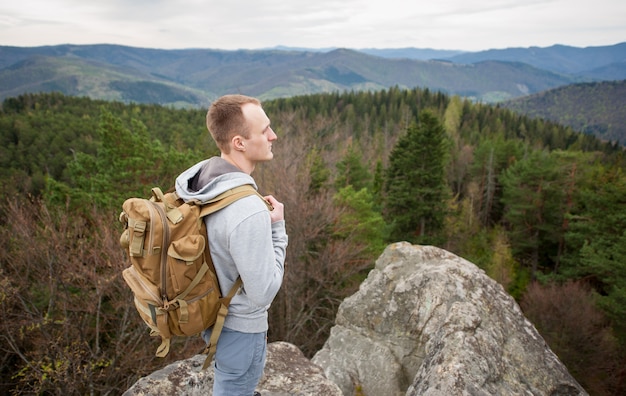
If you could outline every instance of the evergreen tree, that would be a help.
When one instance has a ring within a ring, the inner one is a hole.
[[[549,152],[544,151],[533,152],[526,158],[513,164],[505,173],[502,178],[504,190],[502,199],[506,206],[504,217],[509,228],[513,253],[520,261],[530,267],[533,279],[539,268],[539,263],[546,263],[547,253],[544,243],[550,232],[555,230],[549,226],[557,222],[552,218],[555,214],[554,205],[561,198],[554,198],[554,194],[559,194],[561,190],[555,185],[557,178],[555,165]]]
[[[381,214],[374,209],[374,200],[370,191],[366,188],[357,191],[350,185],[339,190],[334,197],[334,204],[341,209],[341,213],[338,219],[334,225],[333,236],[349,240],[354,244],[354,248],[364,253],[362,255],[364,260],[373,261],[377,256],[381,254],[385,246],[384,241],[385,224]]]
[[[352,186],[357,191],[363,188],[370,188],[371,186],[372,177],[365,165],[364,166],[361,152],[356,148],[354,144],[348,146],[347,151],[342,160],[339,161],[336,165],[338,172],[335,182],[336,189],[340,189],[347,186]]]
[[[384,175],[385,171],[381,161],[380,160],[376,162],[376,166],[374,172],[372,183],[372,193],[374,198],[375,206],[379,212],[382,204],[383,187],[384,183]]]
[[[469,193],[480,221],[485,227],[500,223],[503,213],[501,176],[511,164],[522,158],[527,149],[525,144],[518,140],[507,140],[501,134],[481,141],[474,151],[473,162],[471,169],[471,178],[473,187]]]
[[[399,138],[390,155],[385,184],[385,207],[384,212],[387,222],[391,224],[391,240],[406,240],[410,242],[435,244],[441,242],[441,233],[444,223],[446,203],[448,192],[445,179],[447,142],[444,128],[436,117],[429,111],[423,111],[417,123],[411,124],[404,135]]]
[[[589,156],[579,152],[545,151],[533,151],[526,158],[513,164],[503,175],[502,182],[504,190],[502,200],[506,206],[504,218],[509,228],[512,247],[517,258],[531,268],[533,278],[541,267],[552,272],[557,271],[564,247],[563,238],[568,226],[566,219],[572,209],[572,196],[577,187],[578,182],[577,169],[583,167],[589,160]]]
[[[309,180],[308,191],[313,194],[320,193],[323,189],[327,187],[326,185],[330,177],[330,171],[326,165],[320,151],[316,147],[308,153],[306,160],[307,165],[305,168],[309,170]]]
[[[577,197],[580,207],[571,218],[570,227],[565,238],[569,250],[575,250],[573,256],[564,265],[563,272],[566,276],[592,280],[597,291],[600,305],[612,320],[617,334],[626,347],[626,177],[620,168],[614,167],[606,169],[597,167],[591,176],[595,182],[586,186],[578,192]]]

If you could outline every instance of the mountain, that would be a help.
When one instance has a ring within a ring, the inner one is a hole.
[[[571,127],[575,130],[594,135],[604,140],[618,142],[626,146],[626,80],[612,81],[576,84],[561,87],[509,101],[503,102],[501,106],[532,117],[552,120]]]
[[[626,78],[626,42],[609,46],[591,47],[582,48],[560,45],[542,48],[538,47],[497,49],[471,53],[465,53],[453,56],[447,59],[456,63],[470,64],[488,60],[495,60],[507,62],[522,62],[544,70],[572,75],[591,77],[596,76],[598,69],[614,69],[615,74],[604,76],[608,80],[618,80]]]
[[[385,48],[381,49],[377,48],[363,48],[357,49],[357,51],[371,55],[385,58],[400,59],[434,60],[439,60],[449,58],[456,55],[464,53],[464,51],[456,50],[441,50],[426,48],[427,49],[421,48],[407,47],[405,48]],[[338,49],[337,47],[323,48],[311,48],[297,47],[277,46],[272,48],[276,50],[315,52],[329,52]]]
[[[456,50],[446,50],[415,48],[411,47],[383,49],[373,48],[362,48],[357,51],[367,54],[390,59],[439,60],[445,60],[457,63],[468,64],[492,60],[497,60],[505,62],[518,62],[525,63],[540,69],[599,80],[619,80],[626,79],[626,42],[613,45],[583,48],[559,45],[543,48],[539,47],[495,49],[476,52],[471,52]],[[320,52],[328,52],[338,48],[325,48],[315,49],[288,47],[281,46],[274,49]]]
[[[166,50],[104,45],[66,45],[35,47],[0,47],[0,99],[25,93],[54,91],[99,99],[193,107],[202,106],[224,93],[239,92],[267,99],[317,93],[384,89],[395,86],[402,88],[419,87],[467,97],[478,101],[493,102],[522,96],[577,82],[593,81],[590,77],[547,70],[519,61],[526,59],[521,56],[513,61],[484,57],[470,64],[468,58],[457,58],[471,54],[459,54],[448,58],[455,61],[411,59],[407,54],[411,52],[416,58],[418,49],[372,50],[377,56],[354,50],[336,49],[313,51],[282,49],[228,51],[207,49]],[[598,70],[595,75],[610,74],[612,64],[594,61],[593,66]],[[453,53],[421,49],[422,58],[428,54],[441,58]],[[622,45],[605,51],[622,51]],[[614,57],[606,56],[607,62],[613,62]]]
[[[404,58],[408,59],[427,60],[439,60],[448,59],[456,55],[464,53],[463,51],[455,50],[442,50],[430,49],[408,48],[378,49],[374,48],[364,48],[357,51],[385,58],[395,58],[400,59]]]
[[[166,79],[155,77],[132,68],[117,66],[93,60],[77,58],[35,55],[18,62],[5,69],[0,70],[0,85],[2,89],[2,98],[16,96],[29,92],[45,92],[58,91],[67,95],[78,96],[87,96],[99,99],[129,102],[162,102],[165,97],[169,103],[201,103],[204,97],[204,93],[187,86],[174,83]]]

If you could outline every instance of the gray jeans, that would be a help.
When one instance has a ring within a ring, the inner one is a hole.
[[[215,359],[215,371],[213,389],[213,396],[252,396],[263,373],[266,357],[266,332],[260,333],[244,333],[229,329],[224,327],[217,344]],[[210,329],[203,332],[202,336],[206,341],[210,336]]]

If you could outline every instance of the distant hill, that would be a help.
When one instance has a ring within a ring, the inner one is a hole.
[[[608,46],[590,47],[582,48],[560,45],[542,48],[538,47],[497,49],[470,53],[464,53],[447,58],[456,63],[470,64],[488,60],[495,60],[509,62],[522,62],[537,68],[554,72],[585,77],[599,77],[596,70],[605,69],[605,74],[601,79],[612,80],[626,79],[626,42]],[[613,69],[613,73],[607,72]]]
[[[613,63],[589,70],[585,72],[585,76],[598,80],[604,81],[611,80],[622,80],[626,79],[626,59],[625,61]]]
[[[51,92],[55,91],[74,96],[87,96],[95,99],[112,100],[127,102],[178,103],[201,103],[205,101],[203,92],[165,79],[156,77],[133,68],[117,66],[93,60],[78,58],[35,55],[18,62],[5,69],[0,70],[0,85],[2,89],[2,98],[17,96],[24,93]]]
[[[454,50],[446,50],[426,49],[412,48],[407,48],[380,49],[372,48],[366,48],[360,49],[357,51],[386,58],[395,58],[400,59],[404,58],[408,59],[427,60],[439,60],[448,59],[456,55],[464,53],[464,51]]]
[[[485,102],[494,102],[526,95],[577,82],[592,81],[587,77],[540,69],[517,59],[504,61],[482,58],[474,63],[458,63],[442,60],[418,60],[401,54],[417,53],[418,49],[376,50],[377,56],[354,50],[341,49],[310,51],[268,49],[228,51],[205,49],[166,50],[105,45],[67,45],[36,47],[0,47],[0,99],[26,93],[57,91],[65,94],[86,96],[96,99],[115,99],[127,102],[152,103],[179,106],[203,106],[224,93],[239,92],[267,99],[326,92],[377,90],[394,86],[402,88],[426,88]],[[453,53],[434,50],[420,50],[423,57],[429,51],[431,55],[442,58]],[[595,62],[596,67],[610,66]]]
[[[626,146],[626,80],[614,81],[575,84],[562,87],[505,102],[501,106],[532,117],[552,120],[571,127],[575,130],[594,135],[606,141],[616,141]]]
[[[411,47],[403,48],[362,48],[357,51],[367,54],[392,59],[437,60],[446,60],[454,63],[469,64],[493,60],[506,62],[525,63],[540,69],[591,79],[602,80],[619,80],[626,79],[626,42],[613,45],[581,48],[561,45],[546,47],[492,49],[483,51],[471,52],[456,50],[446,50],[415,48]],[[285,47],[274,47],[277,49],[322,52],[328,52],[337,48],[312,49]]]
[[[407,48],[365,48],[355,49],[360,52],[385,58],[398,59],[432,60],[439,60],[446,59],[459,54],[465,53],[465,51],[455,50],[438,50],[438,49],[406,47]],[[329,52],[338,49],[338,47],[322,48],[309,48],[299,47],[277,46],[272,48],[275,50],[313,52]]]

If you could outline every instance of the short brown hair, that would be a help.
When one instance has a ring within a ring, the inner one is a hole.
[[[242,108],[244,104],[251,103],[261,105],[260,101],[255,98],[238,94],[226,95],[219,98],[211,104],[207,113],[206,120],[208,130],[219,148],[222,152],[229,153],[229,142],[237,133],[247,139],[249,133],[243,113]]]

